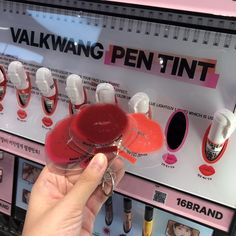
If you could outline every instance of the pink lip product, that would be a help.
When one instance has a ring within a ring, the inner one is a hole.
[[[112,196],[111,196],[106,200],[105,205],[105,221],[107,226],[111,225],[113,220],[113,207],[112,200]]]
[[[207,132],[209,131],[206,141],[205,146],[205,154],[203,151],[203,156],[206,161],[212,163],[214,163],[219,160],[222,156],[226,147],[227,143],[227,141],[232,134],[235,130],[236,126],[236,117],[234,113],[227,109],[221,109],[214,114],[214,117],[211,125]]]
[[[46,113],[51,114],[53,113],[56,107],[57,101],[57,90],[55,82],[53,79],[51,72],[48,68],[42,67],[43,68],[39,68],[36,73],[36,82],[37,86],[42,94],[42,100],[43,106],[45,109]]]
[[[70,114],[74,114],[78,112],[82,105],[86,104],[86,95],[84,87],[83,89],[83,84],[82,79],[79,75],[73,74],[72,74],[68,76],[66,80],[66,88],[65,88],[67,95],[70,100],[69,106]]]
[[[140,113],[144,114],[149,118],[151,118],[151,111],[150,106],[149,104],[150,100],[147,94],[142,92],[139,92],[132,96],[128,103],[130,113]]]
[[[17,90],[17,98],[21,107],[26,107],[28,104],[30,97],[31,85],[30,80],[28,75],[25,71],[22,63],[18,61],[13,61],[9,64],[8,69],[8,76],[10,80],[16,88]]]
[[[95,98],[97,103],[115,104],[117,103],[115,92],[115,90],[114,88],[111,84],[107,83],[101,83],[97,85],[95,94]]]

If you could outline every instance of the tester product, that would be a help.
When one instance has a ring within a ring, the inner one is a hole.
[[[86,102],[86,95],[83,86],[82,78],[78,75],[74,74],[72,74],[68,76],[66,80],[66,88],[65,88],[67,96],[69,97],[70,101],[70,110],[72,114],[74,114],[78,112],[81,106],[85,104]]]
[[[44,106],[46,110],[47,113],[52,113],[55,108],[56,98],[56,88],[55,83],[52,76],[51,72],[48,68],[42,67],[43,68],[39,68],[36,73],[36,83],[43,96],[42,98],[45,106]]]

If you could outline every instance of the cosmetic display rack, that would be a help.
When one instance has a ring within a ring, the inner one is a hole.
[[[13,1],[1,0],[0,5],[0,80],[0,118],[0,149],[45,166],[46,155],[44,148],[45,138],[57,122],[70,115],[73,105],[66,90],[68,76],[72,74],[78,75],[82,80],[86,103],[91,104],[96,103],[95,90],[100,83],[110,83],[115,89],[117,104],[128,113],[128,103],[131,97],[138,92],[144,92],[150,97],[150,117],[159,124],[165,136],[165,144],[160,151],[149,154],[145,153],[137,154],[131,162],[124,158],[126,174],[116,189],[118,193],[201,224],[231,236],[235,233],[236,189],[232,185],[232,180],[236,178],[234,153],[235,149],[236,131],[227,139],[219,157],[212,161],[206,157],[205,147],[208,142],[209,131],[215,112],[225,109],[233,114],[236,104],[235,86],[236,14],[236,1],[206,1],[202,7],[200,2],[168,1],[86,1],[56,0],[48,2],[43,0],[21,1]],[[45,93],[43,85],[37,80],[47,73],[52,93]],[[21,69],[23,80],[19,82],[14,76],[17,65]]]

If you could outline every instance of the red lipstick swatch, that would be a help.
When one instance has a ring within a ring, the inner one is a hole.
[[[111,144],[120,137],[125,130],[128,123],[128,119],[124,111],[116,105],[110,104],[97,104],[95,105],[91,105],[84,108],[80,111],[78,115],[76,115],[71,124],[70,128],[73,138],[97,144]]]
[[[204,175],[206,176],[210,176],[215,174],[215,170],[212,166],[204,165],[206,164],[202,165],[199,167],[200,172]]]

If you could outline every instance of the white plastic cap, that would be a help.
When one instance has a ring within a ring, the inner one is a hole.
[[[8,69],[8,76],[11,82],[13,83],[16,88],[17,89],[21,90],[23,89],[27,89],[29,87],[29,83],[27,79],[27,75],[25,71],[22,63],[18,61],[13,61],[9,64]]]
[[[83,88],[82,79],[79,75],[73,74],[72,74],[68,76],[66,82],[66,88],[65,88],[67,95],[71,101],[72,104],[77,105],[83,104],[85,101],[85,97]]]
[[[1,70],[0,71],[0,82],[1,84],[4,80],[4,76]]]
[[[111,84],[107,83],[101,83],[99,84],[98,84],[96,89],[95,96],[96,102],[101,103],[106,103],[115,104],[116,102],[115,90],[114,88]]]
[[[147,94],[142,92],[139,92],[132,96],[128,103],[130,112],[135,113],[139,113],[146,114],[149,110],[149,104],[150,100]]]
[[[41,92],[43,96],[48,97],[54,96],[56,94],[56,90],[55,85],[51,72],[48,68],[42,67],[36,71],[36,84],[39,89]]]
[[[214,114],[214,116],[211,127],[209,132],[208,139],[212,142],[216,144],[221,144],[225,142],[232,134],[235,130],[236,126],[236,115],[231,111],[227,109],[221,109]]]

